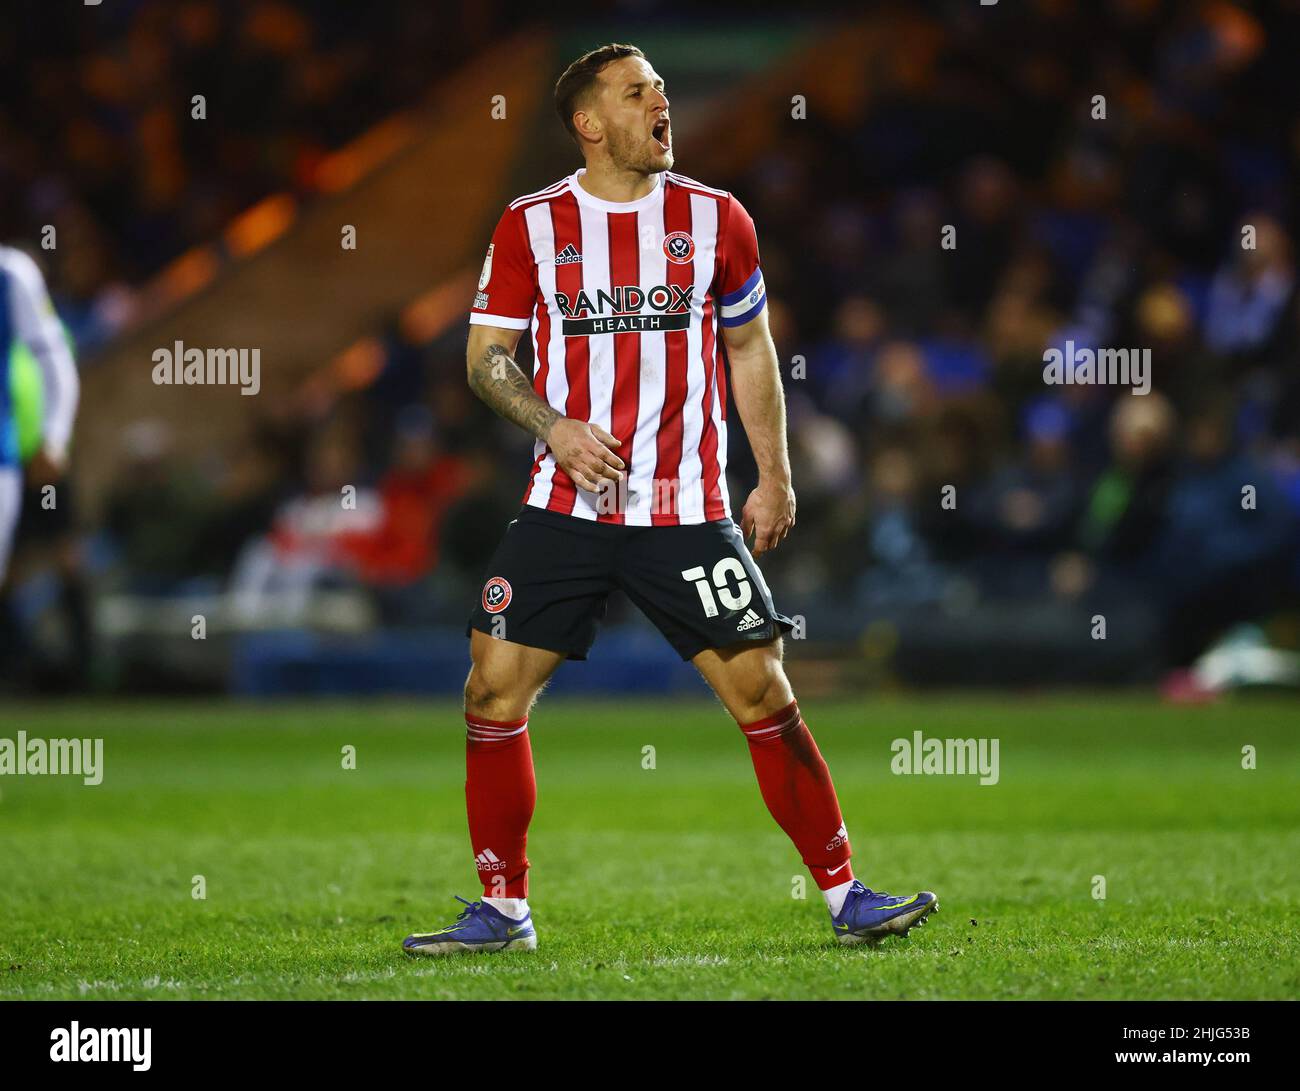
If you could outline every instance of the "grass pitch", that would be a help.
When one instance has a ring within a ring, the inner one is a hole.
[[[398,950],[405,933],[446,925],[460,907],[450,895],[478,896],[463,815],[463,723],[451,704],[270,704],[16,705],[0,710],[0,735],[104,737],[104,784],[91,788],[70,777],[0,776],[0,998],[1244,998],[1300,996],[1300,705],[1270,698],[1175,710],[1141,698],[983,697],[809,702],[804,711],[835,776],[862,880],[892,892],[937,890],[943,911],[909,936],[874,949],[836,947],[817,890],[795,898],[803,868],[762,805],[740,732],[714,704],[543,701],[531,722],[541,795],[529,845],[538,951],[415,962]],[[892,739],[924,736],[999,738],[1000,783],[981,787],[975,777],[892,775]],[[1256,747],[1258,769],[1241,768],[1245,745]],[[343,769],[343,747],[356,747],[356,770]],[[192,898],[194,876],[204,876],[206,898]]]

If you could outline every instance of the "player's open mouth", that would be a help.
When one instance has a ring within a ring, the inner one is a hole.
[[[652,130],[652,137],[660,146],[665,151],[669,151],[671,146],[670,123],[669,118],[663,118],[655,124]]]

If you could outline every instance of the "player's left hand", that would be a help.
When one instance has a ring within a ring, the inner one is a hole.
[[[63,476],[67,461],[57,453],[47,448],[35,451],[25,467],[28,481],[33,485],[40,486],[57,483]]]
[[[795,524],[796,501],[794,491],[788,483],[774,483],[761,481],[749,496],[742,511],[742,533],[747,540],[753,534],[754,541],[752,552],[756,558],[777,547]]]

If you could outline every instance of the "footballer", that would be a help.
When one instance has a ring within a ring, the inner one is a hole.
[[[793,624],[780,613],[754,559],[779,546],[796,522],[786,443],[784,403],[753,222],[736,197],[674,172],[670,112],[663,82],[638,47],[610,43],[570,64],[554,88],[558,114],[586,162],[576,173],[508,205],[490,242],[471,313],[467,353],[468,382],[481,401],[535,437],[534,457],[521,512],[511,521],[491,561],[468,627],[472,665],[465,687],[467,825],[484,894],[447,927],[406,937],[403,950],[415,956],[537,947],[528,899],[527,831],[537,799],[528,727],[533,702],[562,660],[587,658],[611,592],[620,588],[710,685],[747,739],[762,798],[824,894],[837,940],[850,945],[904,933],[938,907],[930,891],[900,897],[872,891],[854,877],[849,840],[828,769],[800,712],[782,665],[782,636]],[[731,519],[726,480],[728,382],[759,470],[758,483],[744,503],[739,528]],[[513,359],[522,332],[529,330],[536,363],[531,380]]]
[[[12,247],[0,246],[0,585],[3,585],[22,505],[23,461],[27,463],[27,473],[34,484],[51,484],[63,476],[79,398],[79,379],[73,356],[38,266],[26,253]],[[39,440],[31,451],[24,451],[22,440],[23,409],[33,399],[32,388],[14,381],[19,349],[26,351],[36,364],[39,381]]]

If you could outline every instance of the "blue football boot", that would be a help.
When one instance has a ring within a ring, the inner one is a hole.
[[[508,949],[534,950],[537,944],[536,933],[531,920],[531,913],[522,920],[507,917],[485,902],[471,902],[456,896],[466,907],[451,926],[432,932],[411,934],[403,942],[403,950],[409,955],[423,955],[434,956],[474,952],[492,952]]]
[[[909,897],[891,896],[882,892],[874,892],[855,880],[839,913],[831,918],[837,940],[842,944],[849,945],[865,943],[874,944],[891,935],[905,935],[913,925],[923,924],[930,913],[939,910],[935,893],[923,891]]]

